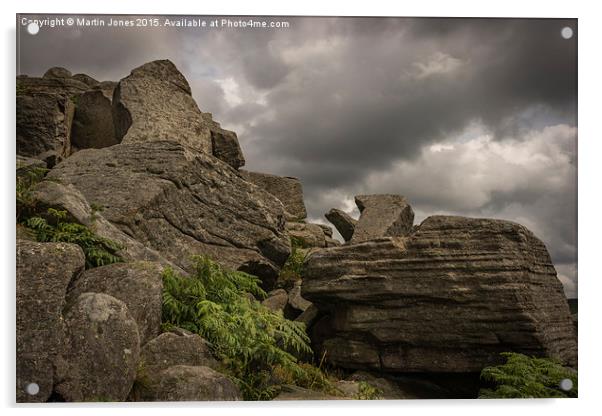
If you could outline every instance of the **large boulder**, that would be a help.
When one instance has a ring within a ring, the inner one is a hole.
[[[51,396],[54,384],[58,381],[62,354],[66,347],[65,336],[65,327],[62,315],[62,311],[65,306],[65,297],[69,283],[84,269],[85,260],[83,252],[79,246],[63,243],[42,243],[17,240],[16,272],[16,402],[45,402]],[[36,384],[39,389],[38,394],[28,394],[28,386]]]
[[[211,134],[193,97],[188,82],[171,61],[167,60],[160,60],[147,63],[131,71],[130,75],[120,81],[114,93],[113,106],[113,117],[115,125],[116,140],[125,143],[133,143],[168,140],[177,142],[190,148],[208,154],[212,153]]]
[[[141,401],[235,401],[243,399],[237,386],[226,376],[208,367],[200,366],[175,365],[159,372],[156,376],[149,379],[140,391],[140,395],[135,399]]]
[[[166,332],[161,334],[144,345],[141,352],[141,376],[146,377],[152,377],[160,371],[175,365],[200,366],[204,366],[217,369],[218,365],[210,350],[208,342],[198,335],[182,330],[177,332]]]
[[[353,235],[357,221],[349,215],[340,209],[332,208],[325,216],[328,221],[332,223],[339,232],[343,238],[346,242],[350,241]]]
[[[68,366],[61,380],[55,387],[55,394],[66,401],[125,401],[133,385],[139,360],[140,346],[137,324],[124,303],[113,297],[103,293],[83,293],[67,306],[65,318],[70,344],[64,356]]]
[[[238,169],[244,165],[245,161],[237,136],[235,132],[223,129],[218,122],[214,121],[211,113],[203,113],[202,116],[210,131],[211,135],[213,155],[219,159],[227,163],[235,169]]]
[[[211,155],[192,151],[182,144],[174,142],[151,141],[128,144],[122,144],[102,149],[88,149],[77,152],[52,170],[48,176],[51,180],[56,179],[66,186],[71,184],[92,204],[102,207],[102,216],[128,235],[184,269],[191,269],[191,255],[205,254],[227,267],[242,270],[259,276],[267,287],[275,282],[279,269],[290,255],[290,241],[284,229],[285,215],[282,204],[273,196],[241,178],[237,172]]]
[[[327,352],[327,359],[335,365],[351,369],[372,369],[387,372],[479,372],[484,366],[500,364],[500,352],[514,351],[537,356],[554,357],[569,365],[576,365],[576,338],[567,303],[559,280],[545,245],[524,226],[507,221],[446,216],[428,217],[410,236],[396,238],[391,237],[316,251],[305,262],[302,295],[327,315],[314,327],[313,342]]]
[[[159,263],[141,261],[129,263],[117,263],[87,270],[72,282],[71,288],[68,294],[68,301],[74,300],[82,294],[88,292],[104,293],[110,295],[123,302],[136,322],[139,330],[140,340],[142,344],[158,335],[160,331],[162,307],[162,274],[163,266]]]
[[[290,221],[298,221],[306,218],[307,214],[303,199],[303,192],[301,183],[298,178],[289,177],[285,177],[264,173],[252,172],[241,170],[241,172],[248,182],[253,183],[273,195],[281,201],[285,208],[287,213],[287,219]]]
[[[376,238],[389,236],[394,237],[404,236],[410,233],[412,229],[414,217],[414,213],[404,196],[385,194],[378,194],[376,195],[359,195],[354,198],[360,212],[360,217],[354,228],[353,234],[351,238],[351,243],[357,243],[370,240]]]

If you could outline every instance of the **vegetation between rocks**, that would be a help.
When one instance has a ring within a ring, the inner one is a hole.
[[[565,398],[578,396],[577,371],[562,366],[559,362],[552,359],[530,357],[517,353],[508,352],[500,354],[508,360],[502,365],[484,368],[481,373],[481,381],[492,387],[480,389],[479,398]],[[562,380],[570,380],[572,387],[567,391],[560,388]]]
[[[291,254],[280,271],[278,280],[282,286],[286,286],[286,282],[293,282],[302,279],[303,267],[304,262],[307,256],[307,251],[303,249],[304,244],[302,240],[291,236]]]
[[[286,320],[282,314],[270,311],[253,298],[265,299],[266,293],[259,287],[260,281],[257,277],[242,272],[227,270],[206,257],[196,256],[194,260],[194,273],[189,277],[182,276],[169,269],[164,270],[163,308],[162,315],[164,331],[174,327],[179,327],[201,335],[211,344],[214,353],[226,367],[229,374],[237,382],[246,400],[270,400],[279,393],[281,384],[294,384],[301,387],[334,393],[336,389],[319,369],[309,364],[299,362],[296,356],[311,356],[312,352],[303,323]]]
[[[117,252],[122,249],[121,245],[111,240],[98,236],[94,232],[84,225],[67,221],[67,211],[50,208],[44,210],[38,206],[32,191],[34,186],[43,179],[48,169],[42,168],[33,168],[28,170],[22,175],[17,177],[16,186],[16,222],[27,228],[39,242],[61,242],[77,244],[82,248],[86,259],[86,268],[97,267],[123,261]]]

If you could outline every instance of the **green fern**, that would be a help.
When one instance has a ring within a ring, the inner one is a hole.
[[[479,398],[550,398],[577,397],[578,393],[577,380],[577,371],[564,367],[557,361],[553,359],[529,357],[522,354],[508,352],[500,354],[507,359],[506,363],[500,366],[488,367],[481,371],[481,380],[493,387],[480,389]],[[565,379],[571,380],[573,386],[570,391],[564,391],[560,389],[560,382]]]
[[[44,242],[61,242],[77,244],[81,247],[85,255],[86,261],[86,268],[92,268],[119,262],[123,261],[116,253],[123,248],[119,244],[110,240],[98,236],[85,226],[76,223],[66,222],[67,216],[67,212],[49,208],[46,213],[46,218],[39,216],[35,216],[28,218],[24,221],[24,225],[33,231],[37,241]]]
[[[224,363],[233,379],[237,382],[246,400],[265,400],[273,398],[279,391],[279,387],[272,381],[275,368],[290,375],[294,379],[312,378],[306,365],[300,365],[295,357],[302,354],[312,354],[303,323],[286,320],[281,313],[272,312],[257,301],[250,298],[249,293],[260,299],[267,295],[259,286],[260,280],[256,277],[243,272],[227,270],[207,257],[193,257],[195,271],[191,277],[180,276],[171,269],[164,270],[163,304],[162,317],[164,330],[174,327],[180,327],[201,335],[209,342],[215,355]]]

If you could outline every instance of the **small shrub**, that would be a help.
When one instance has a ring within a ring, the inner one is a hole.
[[[560,363],[552,359],[529,357],[522,354],[508,352],[500,354],[508,359],[505,364],[486,368],[481,371],[481,380],[493,387],[489,388],[482,388],[479,393],[479,398],[552,398],[577,397],[577,372],[571,369],[563,367]],[[560,389],[560,382],[564,379],[572,380],[573,386],[570,391],[564,391]]]
[[[267,295],[259,286],[260,280],[256,277],[243,272],[227,270],[205,257],[193,257],[195,271],[191,277],[180,276],[169,268],[164,271],[163,307],[162,316],[164,330],[177,326],[201,335],[209,342],[214,353],[224,364],[232,378],[237,382],[246,400],[267,400],[273,398],[279,391],[276,375],[283,375],[294,384],[306,384],[313,379],[315,387],[322,387],[317,380],[319,376],[307,365],[299,364],[294,354],[312,353],[303,323],[286,320],[281,313],[272,312],[257,301],[249,299],[248,292],[261,299]]]
[[[281,286],[286,286],[286,282],[292,282],[302,279],[303,265],[307,255],[303,249],[303,245],[297,238],[291,237],[291,254],[280,271],[278,280]]]
[[[45,217],[39,216],[34,216],[29,218],[24,221],[25,225],[34,232],[37,241],[44,242],[61,242],[77,244],[81,247],[85,255],[86,261],[86,268],[92,268],[123,261],[116,253],[123,248],[117,243],[105,238],[99,237],[89,229],[83,225],[66,221],[67,212],[49,208],[46,213]]]
[[[355,399],[360,400],[376,400],[381,399],[382,391],[368,383],[369,382],[361,381],[359,383],[359,389],[358,393],[354,397]]]

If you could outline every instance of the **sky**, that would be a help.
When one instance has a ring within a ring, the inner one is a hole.
[[[270,28],[78,27],[42,27],[36,36],[29,35],[23,26],[18,26],[18,73],[39,77],[51,66],[62,66],[74,73],[83,72],[99,80],[119,80],[135,67],[155,59],[171,59],[188,80],[201,111],[211,112],[223,127],[236,131],[247,162],[245,169],[297,177],[302,180],[309,221],[327,223],[323,215],[331,208],[341,208],[357,218],[353,195],[372,193],[395,193],[407,196],[416,214],[416,223],[435,213],[506,219],[524,224],[546,243],[568,297],[577,297],[577,24],[575,19],[327,18],[272,17],[254,19],[269,22],[288,22],[289,28]],[[563,30],[566,26],[573,30],[570,39]],[[198,17],[209,22],[216,17]]]

